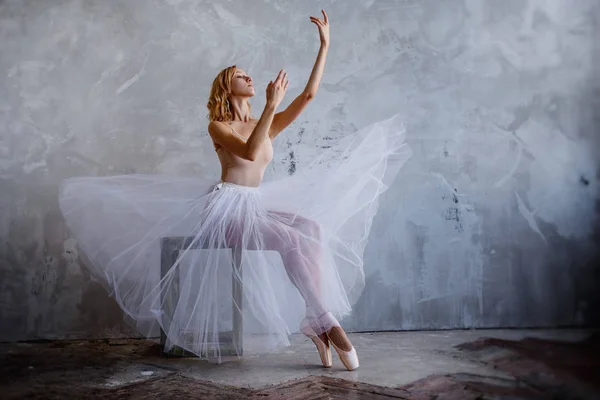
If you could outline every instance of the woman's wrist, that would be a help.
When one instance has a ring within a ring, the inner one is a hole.
[[[275,111],[277,107],[277,105],[275,101],[271,100],[267,100],[265,107],[265,111]]]

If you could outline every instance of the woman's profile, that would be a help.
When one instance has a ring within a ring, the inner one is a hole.
[[[255,95],[254,81],[245,71],[235,65],[223,69],[213,81],[208,102],[208,132],[221,165],[220,181],[201,176],[183,177],[137,174],[106,177],[85,177],[68,179],[61,185],[60,206],[68,226],[87,259],[87,265],[113,296],[141,333],[150,336],[159,325],[167,337],[167,347],[179,346],[203,358],[221,360],[223,341],[221,332],[232,330],[232,308],[244,316],[244,354],[249,351],[273,351],[289,345],[289,334],[300,331],[314,342],[324,367],[332,367],[332,346],[348,371],[359,367],[358,354],[338,320],[350,313],[364,287],[363,253],[380,195],[387,189],[403,164],[410,158],[411,152],[404,142],[404,130],[397,116],[370,125],[341,139],[291,176],[263,182],[265,170],[273,158],[273,142],[306,108],[317,94],[330,44],[328,15],[323,11],[323,18],[309,17],[318,28],[321,46],[305,88],[283,109],[278,109],[288,89],[288,74],[282,69],[266,88],[266,105],[258,118],[252,117],[249,99]],[[165,239],[186,237],[166,269],[160,248]]]

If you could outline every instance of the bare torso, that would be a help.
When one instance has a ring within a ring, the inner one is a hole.
[[[221,180],[224,182],[229,182],[246,186],[259,186],[262,180],[265,171],[273,156],[273,148],[271,139],[265,139],[262,144],[255,161],[246,160],[234,154],[222,146],[213,143],[222,167]],[[238,132],[230,125],[233,133],[239,136],[246,141],[248,136],[242,134]]]

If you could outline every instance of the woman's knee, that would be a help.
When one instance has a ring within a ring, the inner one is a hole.
[[[299,222],[302,229],[303,233],[315,239],[320,240],[321,236],[321,225],[317,222],[311,219],[303,217],[299,217]]]
[[[284,212],[272,211],[272,213],[282,218],[285,223],[294,228],[297,228],[302,234],[310,237],[316,239],[321,239],[321,227],[319,223],[311,219],[302,216],[302,215]]]

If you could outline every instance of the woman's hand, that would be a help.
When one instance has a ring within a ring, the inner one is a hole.
[[[287,79],[287,73],[282,69],[279,73],[275,81],[270,81],[266,89],[266,96],[267,104],[270,104],[276,108],[278,107],[284,96],[286,92],[289,82]]]
[[[330,41],[329,32],[329,26],[328,17],[325,11],[321,10],[325,19],[321,19],[311,16],[310,15],[310,20],[318,26],[319,32],[321,45],[329,46],[329,39]]]

